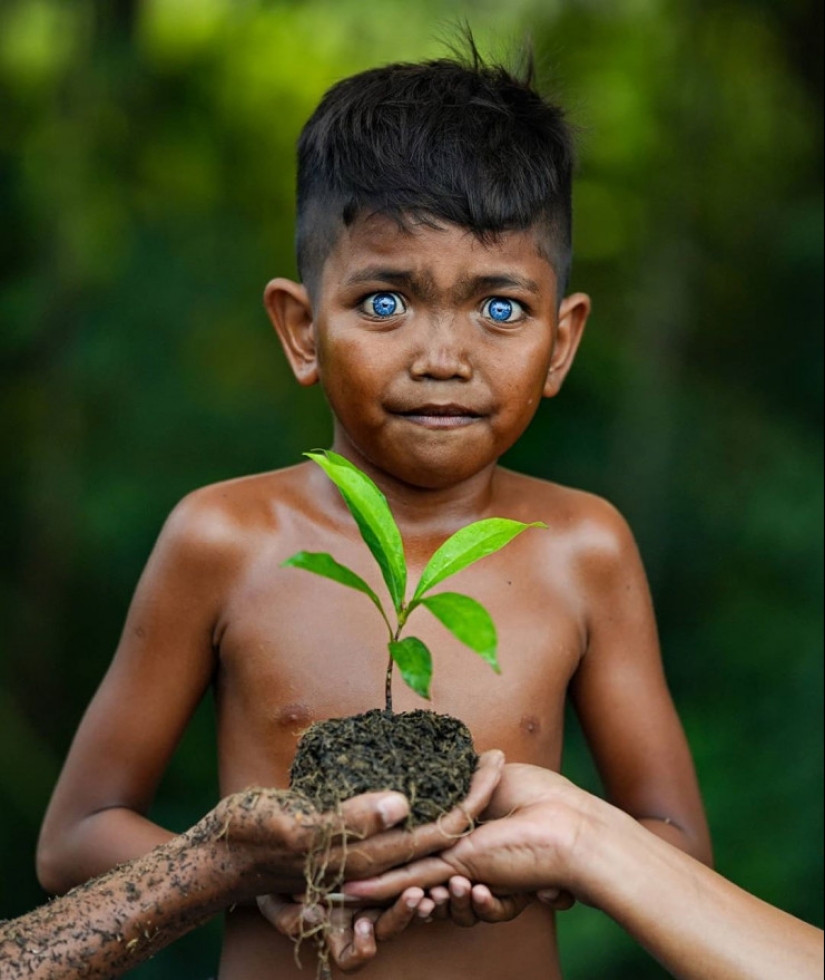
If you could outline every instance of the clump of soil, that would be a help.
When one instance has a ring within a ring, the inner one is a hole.
[[[360,715],[314,723],[303,735],[291,770],[291,788],[303,794],[322,812],[338,809],[343,801],[365,792],[392,790],[403,793],[411,803],[410,827],[436,820],[466,798],[478,761],[469,729],[457,718],[423,710],[394,714],[377,709]]]

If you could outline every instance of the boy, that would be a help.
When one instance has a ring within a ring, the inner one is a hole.
[[[707,861],[708,838],[690,755],[663,676],[648,588],[632,536],[613,507],[588,494],[505,471],[496,462],[529,425],[540,398],[556,396],[571,365],[591,306],[587,295],[565,295],[570,253],[571,139],[560,110],[543,101],[529,83],[476,60],[468,66],[451,61],[380,68],[345,80],[328,92],[300,136],[298,189],[298,255],[302,284],[277,278],[266,287],[265,304],[299,384],[321,383],[335,419],[333,448],[367,471],[385,492],[400,526],[413,577],[448,535],[471,521],[494,516],[547,523],[462,574],[455,586],[486,604],[498,625],[502,678],[477,662],[435,622],[419,622],[420,637],[439,649],[432,708],[466,720],[480,749],[502,748],[509,760],[559,769],[566,692],[572,695],[611,801],[668,840]],[[225,795],[251,784],[284,786],[298,735],[313,719],[357,713],[380,704],[384,656],[380,626],[348,590],[281,566],[296,550],[328,551],[380,589],[376,571],[336,490],[314,464],[205,487],[186,498],[170,516],[138,586],[114,660],[79,729],[44,824],[39,859],[42,884],[56,891],[151,849],[168,836],[144,817],[165,767],[193,710],[211,683],[216,691],[221,792]],[[363,971],[374,980],[559,980],[553,913],[535,903],[513,922],[465,932],[446,922],[406,933]],[[228,916],[220,980],[299,980],[290,945],[251,907]],[[419,698],[398,686],[399,709],[420,707]]]

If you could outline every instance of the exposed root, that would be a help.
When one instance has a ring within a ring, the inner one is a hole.
[[[447,833],[443,828],[442,821],[448,814],[442,814],[438,817],[437,822],[439,828],[446,838],[450,840],[459,840],[470,835],[476,829],[477,823],[471,814],[467,812],[463,805],[459,804],[457,808],[463,813],[467,821],[468,825],[466,829],[460,833],[454,834]]]
[[[469,828],[461,834],[451,834],[444,830],[443,818],[467,796],[478,759],[469,730],[457,719],[422,710],[387,716],[384,711],[376,710],[358,716],[315,723],[302,736],[290,774],[290,788],[312,803],[317,811],[342,815],[342,802],[367,791],[395,790],[405,795],[410,802],[407,830],[437,821],[446,840],[457,840],[471,832],[475,824],[463,807]],[[330,935],[340,929],[332,924],[339,908],[329,896],[341,889],[346,875],[340,871],[330,874],[330,860],[348,856],[359,836],[340,832],[341,819],[318,828],[317,839],[305,863],[306,893],[295,949],[296,962],[300,968],[300,954],[303,943],[311,942],[317,954],[317,980],[332,980]]]
[[[305,893],[303,899],[304,911],[301,918],[299,935],[295,941],[294,953],[296,964],[301,967],[300,956],[302,945],[310,940],[315,948],[317,967],[316,980],[332,980],[328,939],[332,927],[328,913],[327,896],[340,890],[345,880],[345,867],[349,841],[362,838],[345,830],[339,833],[342,820],[329,820],[318,828],[315,844],[310,850],[305,861]],[[330,876],[329,869],[333,848],[342,859],[340,869]],[[336,815],[339,819],[343,813],[340,802],[336,809]],[[316,925],[309,925],[307,920],[319,919]]]

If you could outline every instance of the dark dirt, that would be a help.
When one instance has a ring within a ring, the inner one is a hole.
[[[436,820],[466,798],[478,760],[469,730],[457,718],[422,710],[390,715],[377,709],[361,715],[315,723],[303,734],[291,771],[291,788],[304,794],[322,811],[338,809],[342,801],[364,792],[395,790],[407,796],[411,804],[410,827]]]

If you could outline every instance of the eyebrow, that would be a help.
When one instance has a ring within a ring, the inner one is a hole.
[[[371,282],[381,282],[407,289],[413,293],[427,297],[436,294],[435,284],[431,276],[421,277],[408,270],[379,266],[371,266],[354,273],[344,281],[344,287]],[[455,291],[462,300],[466,300],[481,292],[493,292],[504,289],[523,291],[536,295],[540,294],[540,286],[535,280],[507,273],[462,278],[457,284]]]
[[[400,286],[406,286],[414,289],[422,285],[421,281],[413,272],[380,266],[370,266],[353,274],[344,281],[344,286],[356,285],[363,283],[380,281]]]
[[[492,275],[475,277],[461,281],[469,294],[479,291],[494,291],[504,289],[512,289],[526,291],[536,295],[540,293],[540,286],[535,280],[511,274]]]

